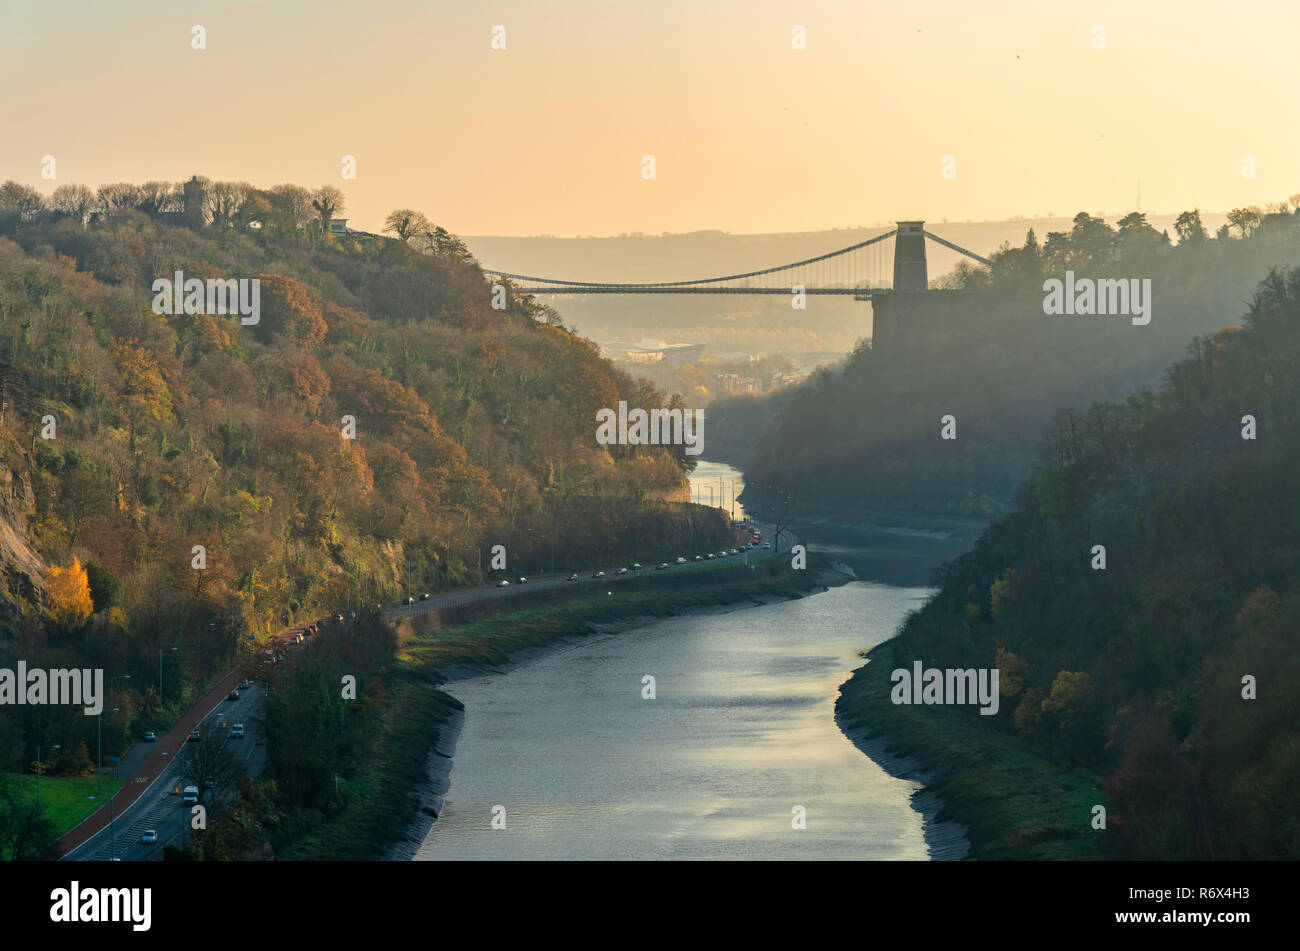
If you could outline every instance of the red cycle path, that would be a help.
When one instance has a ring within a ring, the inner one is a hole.
[[[242,674],[231,672],[182,715],[172,730],[156,741],[156,748],[150,756],[111,799],[57,841],[54,846],[60,856],[64,856],[110,826],[110,801],[114,815],[120,816],[143,796],[171,762],[176,753],[183,747],[191,730],[196,729],[206,715],[216,708],[242,679]]]

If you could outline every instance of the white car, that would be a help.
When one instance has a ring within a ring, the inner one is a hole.
[[[503,579],[497,583],[497,587],[501,588],[508,587],[510,584],[509,580]]]
[[[152,829],[143,831],[140,840],[140,844],[156,844],[158,840],[158,836],[157,831]]]
[[[678,556],[675,560],[675,564],[683,564],[687,563],[687,559],[682,556]]]
[[[241,723],[237,723],[232,726],[230,737],[232,738],[244,738],[245,734],[244,725]]]

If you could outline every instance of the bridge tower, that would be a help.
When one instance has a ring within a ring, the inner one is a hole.
[[[893,288],[894,292],[926,291],[928,287],[928,275],[925,244],[924,221],[898,221],[895,242]]]

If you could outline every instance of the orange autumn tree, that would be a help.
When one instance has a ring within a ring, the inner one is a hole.
[[[64,567],[52,566],[47,577],[46,593],[48,603],[47,612],[53,621],[70,629],[76,628],[85,623],[94,611],[87,573],[75,556],[70,565]]]

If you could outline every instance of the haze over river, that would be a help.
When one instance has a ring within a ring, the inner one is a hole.
[[[919,784],[889,776],[840,732],[833,715],[839,687],[863,660],[856,654],[891,636],[908,611],[919,606],[927,590],[856,582],[799,600],[665,620],[567,643],[507,673],[456,682],[445,688],[465,704],[465,722],[456,746],[443,812],[417,853],[418,860],[518,859],[926,859],[921,816],[908,802]],[[642,699],[644,675],[655,677],[656,699]],[[492,829],[493,806],[505,807],[506,828]],[[806,829],[791,828],[795,805],[806,809]]]

